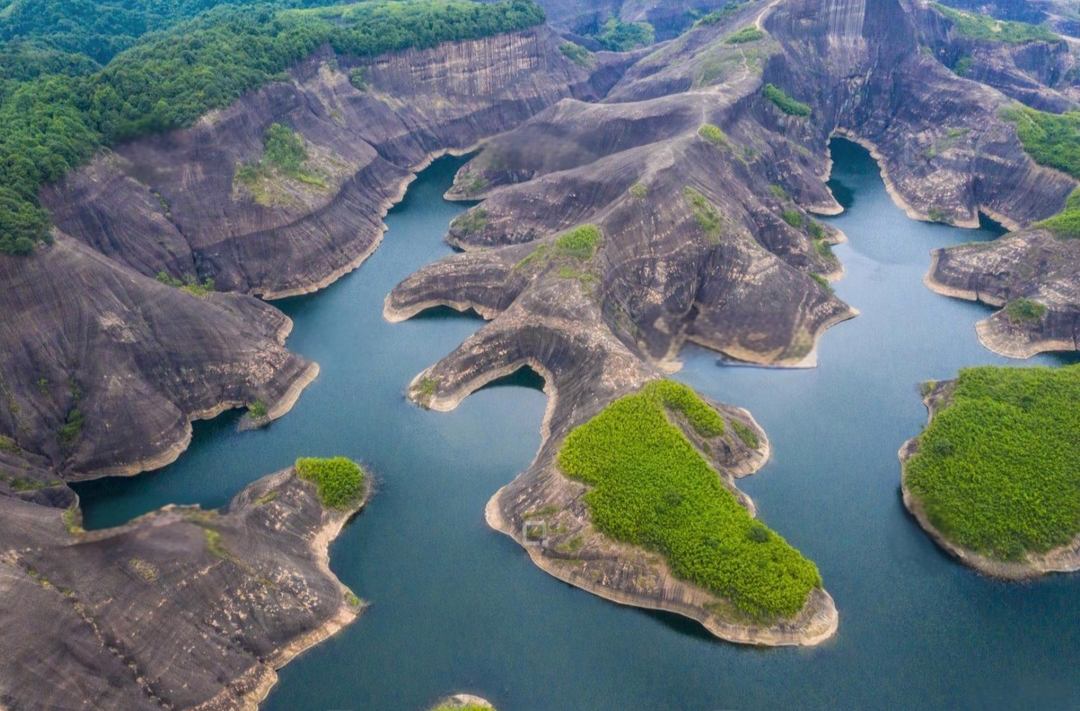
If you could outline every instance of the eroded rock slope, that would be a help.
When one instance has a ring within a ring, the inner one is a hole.
[[[539,566],[565,580],[616,601],[686,614],[726,639],[769,644],[810,644],[835,630],[835,609],[828,598],[809,599],[802,615],[765,630],[725,617],[703,592],[667,576],[654,557],[590,533],[584,556],[568,555],[559,535],[538,545],[525,539],[525,523],[539,511],[552,512],[552,525],[574,537],[590,531],[582,487],[561,474],[554,462],[564,437],[614,400],[674,367],[681,344],[691,340],[739,360],[783,366],[812,364],[815,341],[828,326],[855,314],[823,282],[842,273],[828,246],[843,238],[811,217],[841,210],[823,183],[829,172],[828,138],[847,135],[873,148],[894,198],[914,217],[974,227],[981,211],[1017,227],[1052,215],[1074,187],[1070,178],[1035,164],[1019,145],[1014,126],[999,116],[1011,99],[999,90],[958,76],[939,61],[930,48],[948,29],[931,9],[905,0],[793,0],[745,6],[725,23],[697,28],[636,62],[601,103],[564,100],[492,142],[461,171],[449,197],[483,200],[452,225],[448,240],[465,251],[415,272],[387,297],[385,314],[395,321],[437,304],[475,310],[491,322],[444,359],[416,377],[409,394],[426,406],[447,410],[488,381],[527,365],[544,375],[552,399],[544,425],[545,443],[531,467],[489,501],[488,522],[523,543]],[[753,450],[744,444],[714,451],[713,464],[727,478],[753,471],[767,455],[767,445]],[[724,415],[750,427],[748,416],[719,406]],[[586,233],[595,235],[592,249],[574,250]]]

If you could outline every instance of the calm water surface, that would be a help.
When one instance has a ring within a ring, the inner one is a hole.
[[[536,379],[522,376],[472,395],[454,413],[428,413],[406,402],[402,392],[414,375],[447,353],[481,325],[477,319],[441,312],[392,326],[381,319],[382,299],[405,275],[450,251],[441,241],[450,220],[464,208],[440,200],[461,160],[444,158],[425,171],[389,216],[385,243],[361,269],[320,293],[276,303],[296,322],[288,347],[321,364],[322,372],[289,415],[262,431],[237,434],[234,415],[197,425],[194,443],[175,465],[151,474],[79,485],[88,527],[112,526],[167,503],[223,504],[245,484],[304,455],[345,455],[363,461],[379,479],[378,494],[332,546],[332,566],[341,580],[374,605],[358,622],[288,665],[264,707],[273,711],[336,710],[419,711],[449,692],[469,691],[491,699],[501,711],[714,711],[722,709],[1080,709],[1080,576],[1061,576],[1024,584],[1005,584],[981,577],[947,558],[905,513],[900,499],[897,449],[926,422],[916,386],[923,380],[951,378],[964,365],[1017,364],[980,347],[972,326],[988,309],[935,295],[921,284],[932,248],[997,235],[993,230],[961,230],[911,221],[888,198],[873,160],[853,143],[835,141],[833,190],[848,211],[830,221],[851,239],[835,250],[848,271],[836,292],[862,315],[829,331],[820,344],[820,367],[802,372],[720,367],[713,352],[687,348],[680,378],[710,397],[749,408],[771,437],[774,458],[762,471],[739,484],[756,501],[760,517],[816,562],[842,616],[838,636],[817,648],[760,650],[725,644],[682,618],[616,606],[560,583],[533,566],[518,545],[484,525],[483,507],[495,490],[526,468],[537,447],[545,400]],[[1063,364],[1064,357],[1046,355],[1023,364]]]

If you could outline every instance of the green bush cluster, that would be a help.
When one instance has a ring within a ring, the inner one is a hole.
[[[629,190],[630,195],[635,198],[641,200],[646,198],[649,192],[648,187],[641,183],[637,183],[630,187]]]
[[[586,48],[572,42],[568,42],[560,45],[560,52],[571,61],[579,66],[586,68],[590,67],[593,62],[593,54]]]
[[[905,464],[906,485],[923,506],[931,523],[951,541],[996,559],[1019,559],[1029,552],[1041,553],[1070,542],[1080,531],[1080,396],[1080,365],[1053,369],[984,367],[961,370],[947,405],[941,408],[918,439],[918,452]]]
[[[1076,189],[1070,196],[1065,208],[1062,212],[1048,219],[1035,223],[1035,227],[1043,228],[1054,232],[1057,237],[1068,239],[1080,239],[1080,189]]]
[[[257,420],[267,417],[269,413],[269,409],[267,403],[261,399],[258,399],[248,405],[248,413],[252,418]]]
[[[592,36],[604,49],[615,52],[624,52],[651,45],[655,40],[655,32],[653,26],[645,22],[624,23],[611,16],[600,28],[599,32]]]
[[[1038,163],[1058,169],[1080,180],[1080,111],[1067,112],[1062,114],[1054,114],[1033,109],[1019,105],[1013,105],[1002,110],[1001,114],[1002,118],[1016,124],[1017,135],[1026,152]]]
[[[719,24],[731,17],[742,7],[747,3],[739,2],[728,2],[720,9],[709,13],[703,16],[696,21],[694,27]]]
[[[810,591],[822,583],[817,568],[777,535],[768,531],[752,518],[679,428],[667,419],[665,403],[671,399],[671,385],[652,385],[641,392],[618,399],[590,421],[570,432],[558,456],[558,465],[570,477],[592,486],[585,498],[594,526],[612,538],[662,553],[675,575],[731,602],[743,615],[761,622],[794,616],[803,607]],[[708,407],[691,393],[673,398],[692,413]],[[698,405],[688,405],[687,398],[697,399]]]
[[[804,217],[799,211],[792,209],[787,209],[781,212],[781,217],[788,225],[797,229],[802,229],[804,222]]]
[[[715,208],[703,194],[687,185],[684,189],[684,196],[689,204],[695,219],[707,237],[714,243],[719,242],[723,224],[722,220]]]
[[[187,275],[183,280],[170,276],[167,272],[161,271],[156,276],[156,280],[161,283],[171,287],[178,288],[196,297],[204,297],[211,293],[215,290],[215,284],[213,279],[208,278],[201,283],[194,275]]]
[[[762,92],[763,96],[774,104],[784,113],[788,115],[800,117],[805,117],[811,115],[811,109],[808,105],[798,101],[788,96],[784,91],[769,82],[763,86]]]
[[[358,502],[363,494],[364,486],[364,472],[358,464],[344,457],[336,457],[331,459],[299,458],[295,464],[296,473],[300,478],[315,483],[318,495],[323,505],[329,508],[345,509],[350,508]]]
[[[704,437],[711,438],[725,434],[725,424],[721,415],[701,399],[689,386],[671,380],[661,380],[649,383],[642,390],[642,394],[653,399],[668,410],[682,415],[696,432]]]
[[[1020,297],[1008,302],[1004,310],[1008,318],[1014,322],[1028,322],[1026,323],[1038,322],[1045,314],[1047,309],[1044,305],[1026,298]]]
[[[246,8],[220,7],[161,32],[152,33],[93,73],[74,75],[63,73],[63,62],[56,63],[59,74],[40,73],[23,81],[0,78],[0,253],[29,253],[38,241],[48,240],[48,217],[36,204],[39,185],[57,180],[73,167],[86,161],[98,146],[190,124],[211,109],[227,106],[246,92],[279,78],[287,68],[327,43],[341,55],[366,56],[413,47],[429,47],[445,41],[458,41],[534,26],[544,21],[543,11],[530,0],[485,4],[455,0],[373,1],[335,7],[289,10],[279,8],[300,4],[283,1]],[[60,14],[78,12],[86,3],[61,3],[33,0]],[[19,0],[4,10],[5,20],[19,8],[30,5]],[[200,8],[199,2],[176,2],[192,10]],[[21,13],[20,22],[33,21]],[[0,38],[23,36],[9,33]]]
[[[755,42],[762,39],[766,36],[764,32],[753,25],[749,25],[728,36],[724,41],[727,44],[741,44]]]
[[[721,129],[714,125],[710,124],[703,124],[699,129],[698,133],[701,138],[714,146],[723,150],[732,150],[732,145],[728,137]]]
[[[590,224],[580,226],[569,232],[558,237],[555,243],[555,258],[571,258],[584,261],[592,259],[601,240],[601,232],[597,226]]]
[[[957,10],[933,2],[932,7],[940,14],[950,20],[957,35],[972,39],[1017,44],[1039,41],[1055,42],[1060,40],[1060,37],[1044,27],[1020,22],[999,20],[985,15]]]

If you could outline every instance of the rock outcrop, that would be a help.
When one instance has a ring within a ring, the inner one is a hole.
[[[980,301],[992,306],[1004,307],[1020,298],[1035,303],[1033,314],[1019,314],[1003,308],[975,326],[981,342],[990,350],[1009,357],[1026,358],[1040,352],[1080,350],[1080,240],[1059,238],[1048,230],[1036,228],[1013,233],[988,243],[977,243],[936,250],[925,283],[936,292],[952,297]]]
[[[119,528],[85,533],[66,529],[59,510],[0,495],[0,527],[3,542],[0,554],[0,635],[5,653],[0,661],[0,703],[4,708],[54,710],[198,708],[203,709],[254,709],[277,679],[276,670],[306,648],[333,634],[360,614],[363,604],[335,578],[327,566],[327,546],[354,511],[325,510],[312,485],[297,478],[291,469],[263,478],[247,487],[221,511],[205,511],[195,507],[167,507]]]
[[[0,256],[0,280],[4,285],[5,324],[0,334],[0,376],[5,404],[0,410],[0,432],[19,449],[45,457],[50,468],[70,480],[109,474],[130,474],[163,466],[177,457],[191,439],[190,421],[263,400],[272,419],[285,413],[318,371],[318,367],[282,348],[292,324],[287,317],[253,297],[213,292],[201,297],[137,273],[62,235],[51,247],[41,248],[33,258]]]

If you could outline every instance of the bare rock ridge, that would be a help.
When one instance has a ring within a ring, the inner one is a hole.
[[[5,524],[0,566],[0,619],[5,653],[0,661],[0,706],[11,709],[254,709],[277,679],[275,669],[355,619],[363,605],[328,569],[327,546],[353,512],[324,509],[312,484],[299,479],[291,469],[258,480],[239,493],[223,511],[205,511],[195,507],[167,507],[117,529],[69,534],[55,509],[0,496],[0,515]]]
[[[292,323],[280,312],[247,295],[215,293],[202,299],[129,270],[64,235],[33,259],[0,259],[0,277],[5,285],[5,325],[0,360],[6,406],[0,409],[0,431],[18,448],[41,455],[68,480],[113,473],[134,473],[168,464],[187,446],[192,418],[213,416],[225,409],[263,400],[274,417],[289,409],[301,389],[314,378],[319,368],[282,348]]]
[[[735,359],[778,366],[813,364],[815,341],[828,326],[855,314],[819,282],[842,272],[827,246],[844,238],[811,217],[841,210],[823,183],[831,167],[826,145],[831,135],[846,135],[872,148],[894,199],[913,217],[976,227],[980,211],[1015,227],[1051,216],[1075,187],[1071,178],[1032,162],[999,112],[1011,99],[999,90],[958,76],[922,47],[947,46],[949,29],[931,9],[905,0],[792,0],[747,5],[722,24],[699,27],[636,62],[600,103],[564,100],[488,143],[461,171],[448,197],[483,200],[453,224],[447,240],[464,251],[416,271],[386,298],[385,316],[398,321],[437,304],[475,310],[491,322],[411,383],[410,395],[429,408],[448,410],[483,384],[528,365],[544,376],[551,399],[544,425],[545,442],[530,468],[492,498],[487,508],[488,523],[524,544],[534,562],[557,577],[618,602],[671,611],[699,620],[719,637],[758,644],[814,644],[836,629],[836,610],[826,592],[810,596],[801,615],[765,630],[718,615],[703,592],[671,577],[656,558],[592,532],[582,497],[585,488],[560,474],[554,460],[567,434],[613,401],[677,365],[678,350],[689,340]],[[767,445],[719,452],[712,462],[725,479],[751,472],[767,457]],[[539,543],[526,539],[525,526],[541,510],[559,534]],[[726,38],[748,25],[764,32],[758,41],[731,43]],[[750,416],[716,405],[725,415],[751,427]],[[567,554],[567,542],[581,535],[586,542],[578,553]],[[593,233],[592,248],[576,254],[572,246]]]

